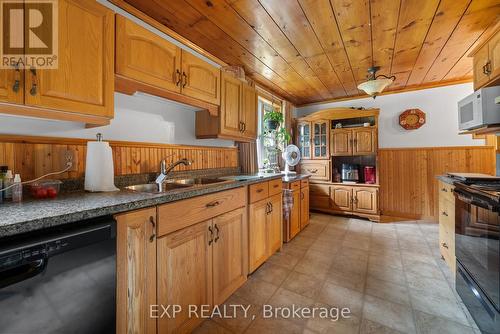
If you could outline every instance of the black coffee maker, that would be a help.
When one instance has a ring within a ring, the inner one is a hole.
[[[359,165],[355,164],[342,164],[342,174],[341,172],[342,178],[342,182],[346,182],[357,183],[359,182]]]

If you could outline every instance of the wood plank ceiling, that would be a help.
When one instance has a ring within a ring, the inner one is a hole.
[[[366,79],[366,69],[372,65],[381,66],[379,74],[396,75],[396,80],[387,90],[398,90],[444,84],[450,84],[470,79],[472,75],[472,60],[467,55],[471,48],[489,26],[495,24],[500,14],[500,0],[146,0],[125,0],[128,3],[229,64],[242,66],[249,77],[297,105],[364,95],[357,88],[358,84]]]

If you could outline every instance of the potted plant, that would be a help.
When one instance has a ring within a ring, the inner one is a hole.
[[[275,110],[265,111],[263,119],[265,123],[267,128],[271,131],[275,130],[284,122],[284,118],[283,113],[280,112]]]

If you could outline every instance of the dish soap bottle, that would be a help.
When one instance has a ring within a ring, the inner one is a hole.
[[[10,188],[7,187],[10,187],[13,183],[13,174],[11,170],[8,170],[7,173],[6,173],[3,181],[4,187],[5,188],[9,188],[8,189],[4,191],[4,199],[8,201],[12,200],[12,187]]]
[[[15,202],[21,202],[22,200],[22,187],[20,174],[15,174],[12,190],[12,201]]]

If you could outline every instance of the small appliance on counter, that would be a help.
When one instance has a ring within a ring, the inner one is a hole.
[[[342,182],[345,183],[358,183],[359,181],[359,165],[355,164],[342,164]]]
[[[366,166],[363,168],[364,174],[364,182],[367,184],[375,184],[376,182],[376,170],[375,166]]]
[[[86,167],[85,174],[85,191],[100,192],[115,191],[119,190],[114,184],[114,167],[111,147],[110,147],[108,142],[102,141],[102,136],[99,132],[97,135],[97,141],[89,141],[87,144]]]

